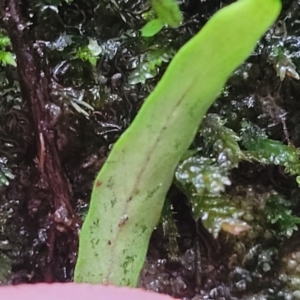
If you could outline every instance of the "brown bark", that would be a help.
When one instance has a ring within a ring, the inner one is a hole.
[[[49,113],[46,105],[51,103],[51,79],[45,63],[45,59],[39,48],[35,43],[30,31],[30,26],[26,14],[26,10],[23,6],[26,1],[22,0],[0,0],[0,8],[3,22],[11,41],[17,61],[17,68],[22,96],[26,102],[32,114],[34,128],[38,155],[37,159],[41,178],[46,184],[46,188],[49,192],[52,203],[53,211],[49,213],[52,221],[51,232],[48,232],[48,255],[47,260],[49,264],[45,277],[48,282],[53,280],[51,269],[51,264],[55,247],[57,247],[57,236],[66,234],[69,240],[73,241],[72,246],[74,249],[74,243],[77,243],[77,238],[78,220],[75,215],[71,203],[72,194],[70,185],[61,163],[56,145],[56,130],[52,126]]]

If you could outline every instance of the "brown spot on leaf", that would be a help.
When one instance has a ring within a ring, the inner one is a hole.
[[[128,220],[129,219],[128,215],[123,215],[121,218],[120,222],[118,223],[118,227],[122,227],[124,224],[125,226],[125,224]]]
[[[97,186],[95,187],[100,187],[102,184],[103,183],[99,180],[97,180],[95,184]]]

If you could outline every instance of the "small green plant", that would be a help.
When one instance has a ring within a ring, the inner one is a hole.
[[[281,4],[280,0],[241,0],[222,9],[209,20],[199,33],[180,49],[171,62],[167,70],[155,89],[146,100],[132,124],[115,144],[106,162],[96,178],[91,198],[90,207],[81,231],[79,253],[75,271],[75,282],[106,283],[118,285],[135,286],[144,262],[151,234],[159,220],[167,192],[172,182],[176,167],[197,133],[198,127],[210,105],[214,102],[231,73],[246,59],[253,50],[257,42],[275,20],[280,12]]]
[[[12,172],[12,170],[8,167],[7,166],[7,162],[8,162],[7,158],[3,157],[0,157],[0,187],[4,185],[8,186],[9,184],[9,180],[11,180],[15,178],[15,177]]]
[[[244,152],[245,156],[250,160],[257,161],[263,164],[272,164],[284,167],[286,172],[292,175],[297,175],[296,179],[299,183],[300,177],[300,171],[299,150],[291,145],[286,145],[280,142],[280,141],[268,139],[267,134],[259,128],[249,123],[244,122],[242,130],[242,142],[245,147],[248,150]]]
[[[277,225],[279,233],[283,234],[289,238],[295,230],[296,232],[298,229],[297,225],[300,224],[300,218],[293,215],[290,207],[291,203],[275,194],[270,197],[269,201],[267,201],[266,206],[266,210],[267,220],[269,223]]]
[[[200,134],[203,138],[204,144],[197,153],[193,153],[190,157],[184,159],[177,168],[175,174],[175,184],[186,194],[195,220],[201,219],[204,226],[216,237],[222,230],[234,235],[250,229],[253,224],[254,217],[244,219],[244,215],[252,216],[255,205],[251,194],[242,201],[237,196],[226,191],[226,186],[231,185],[230,172],[239,165],[240,161],[257,162],[263,165],[278,165],[284,167],[286,173],[297,176],[295,180],[299,181],[300,167],[299,150],[292,145],[286,145],[282,142],[270,139],[261,128],[243,120],[240,134],[225,126],[225,121],[218,114],[207,114],[202,123]],[[271,223],[277,230],[278,235],[289,237],[297,228],[300,218],[293,214],[291,199],[287,199],[274,192],[255,197],[260,197],[260,207],[263,217],[258,221]],[[241,149],[239,144],[243,145],[245,149]]]
[[[169,62],[172,56],[173,52],[166,49],[162,48],[160,49],[154,49],[147,53],[142,55],[139,59],[140,62],[138,64],[134,70],[133,70],[129,76],[129,82],[130,84],[145,83],[147,79],[154,78],[158,73],[159,68],[162,64],[163,62],[165,63]]]
[[[166,25],[174,28],[178,27],[181,23],[183,19],[182,14],[176,1],[177,0],[152,0],[152,7],[157,17],[153,19],[146,23],[146,25],[141,29],[142,37],[149,37],[153,36],[157,33]]]
[[[0,63],[4,64],[4,65],[8,64],[14,66],[16,66],[16,63],[14,57],[12,53],[8,51],[6,51],[6,48],[10,45],[10,41],[9,38],[1,33],[0,34]]]

